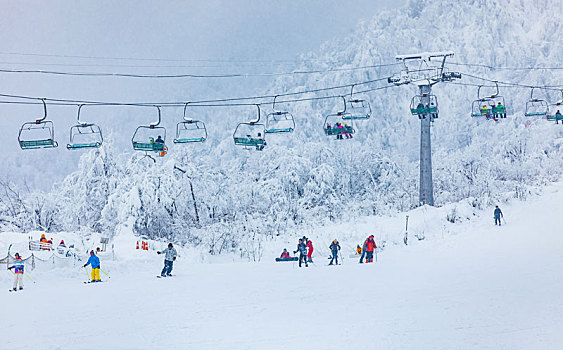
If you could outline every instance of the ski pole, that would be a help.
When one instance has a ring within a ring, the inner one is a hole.
[[[378,248],[374,249],[375,254],[376,262],[378,261],[377,256],[377,249]]]
[[[111,278],[103,269],[102,270],[100,266],[100,270],[109,278]]]
[[[91,280],[90,279],[90,275],[89,277],[87,269],[84,265],[84,269],[87,276],[87,281]]]
[[[28,274],[24,273],[24,275],[28,278],[35,284],[36,283]]]

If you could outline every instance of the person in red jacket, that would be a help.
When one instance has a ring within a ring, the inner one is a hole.
[[[313,242],[309,239],[307,239],[307,243],[306,245],[308,249],[307,260],[308,262],[312,262],[312,254],[314,249],[312,243]]]
[[[368,239],[367,239],[365,243],[366,257],[366,263],[372,263],[373,261],[373,257],[374,251],[377,247],[375,242],[374,240],[374,236],[372,235],[370,235]]]
[[[289,258],[291,257],[289,253],[285,247],[283,251],[281,254],[280,258]]]

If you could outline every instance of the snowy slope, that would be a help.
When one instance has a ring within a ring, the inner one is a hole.
[[[102,266],[113,278],[98,285],[82,285],[85,275],[81,268],[33,274],[38,284],[32,285],[25,279],[26,289],[21,293],[6,293],[0,300],[0,306],[6,316],[0,319],[1,339],[4,348],[65,349],[143,349],[166,348],[223,349],[284,349],[302,347],[314,349],[348,349],[366,347],[377,349],[556,349],[563,346],[563,304],[560,295],[563,285],[560,272],[563,268],[563,239],[559,223],[551,209],[563,203],[563,182],[547,188],[543,196],[503,208],[507,223],[500,228],[492,225],[488,213],[475,220],[453,225],[456,235],[434,240],[427,239],[411,246],[388,246],[378,257],[378,264],[360,265],[348,258],[342,266],[327,267],[322,255],[317,256],[315,265],[301,270],[291,263],[279,264],[267,261],[259,264],[239,263],[197,264],[188,256],[178,258],[174,271],[177,275],[170,279],[155,279],[163,261],[155,255],[140,259],[102,260]],[[10,280],[5,272],[0,279],[7,290]],[[439,231],[441,225],[437,222],[429,231]]]

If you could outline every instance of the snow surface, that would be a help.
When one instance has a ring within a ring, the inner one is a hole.
[[[343,266],[327,267],[323,254],[318,254],[314,266],[300,269],[293,263],[264,262],[260,263],[198,263],[183,250],[174,267],[175,278],[155,279],[162,266],[162,258],[152,252],[120,252],[126,245],[116,247],[117,258],[113,262],[108,254],[102,257],[102,268],[112,276],[105,283],[85,285],[81,282],[87,277],[81,267],[29,272],[38,283],[32,285],[27,278],[24,292],[7,293],[11,278],[6,271],[0,278],[7,291],[0,300],[4,316],[0,320],[2,348],[41,349],[289,349],[299,347],[314,349],[351,349],[365,347],[376,349],[555,349],[563,347],[563,301],[562,297],[563,237],[558,218],[554,211],[563,201],[563,182],[546,189],[544,195],[503,207],[507,223],[501,227],[493,226],[488,212],[473,220],[451,225],[456,234],[419,241],[413,239],[410,246],[389,246],[379,254],[377,263],[360,265],[351,259],[345,259]],[[443,230],[438,222],[428,227],[428,232]],[[353,245],[348,242],[343,255],[347,257]]]

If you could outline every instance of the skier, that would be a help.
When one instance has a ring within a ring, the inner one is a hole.
[[[169,243],[167,248],[165,250],[161,251],[157,251],[157,254],[165,254],[164,268],[162,269],[160,277],[164,277],[171,276],[171,272],[173,267],[173,261],[175,261],[177,256],[177,252],[174,247],[173,249],[173,244]]]
[[[308,249],[307,259],[307,263],[308,262],[312,263],[312,254],[314,249],[312,243],[313,242],[309,239],[307,239],[307,241],[306,245]]]
[[[101,282],[100,275],[100,261],[98,257],[95,254],[93,250],[90,251],[90,256],[86,264],[83,265],[84,269],[87,265],[91,265],[92,269],[91,274],[91,282]]]
[[[503,217],[503,214],[501,210],[497,205],[495,208],[494,213],[494,217],[495,225],[501,226],[501,217]]]
[[[333,261],[336,261],[336,265],[338,265],[338,255],[339,251],[341,248],[336,238],[335,238],[329,247],[332,253],[332,257],[330,262],[329,265],[333,265]]]
[[[374,240],[374,236],[372,235],[370,235],[365,244],[366,256],[366,263],[372,263],[373,261],[373,259],[374,251],[377,247]]]
[[[298,252],[300,253],[299,260],[299,266],[300,268],[303,261],[305,263],[305,267],[308,267],[307,258],[307,247],[305,243],[304,244],[303,239],[299,239],[297,247],[297,250],[293,251],[294,254]]]
[[[14,278],[13,291],[17,291],[18,289],[18,284],[19,286],[19,290],[23,290],[23,282],[24,266],[24,262],[18,252],[15,255],[15,260],[13,265],[7,268],[10,269],[8,270],[14,269]]]

